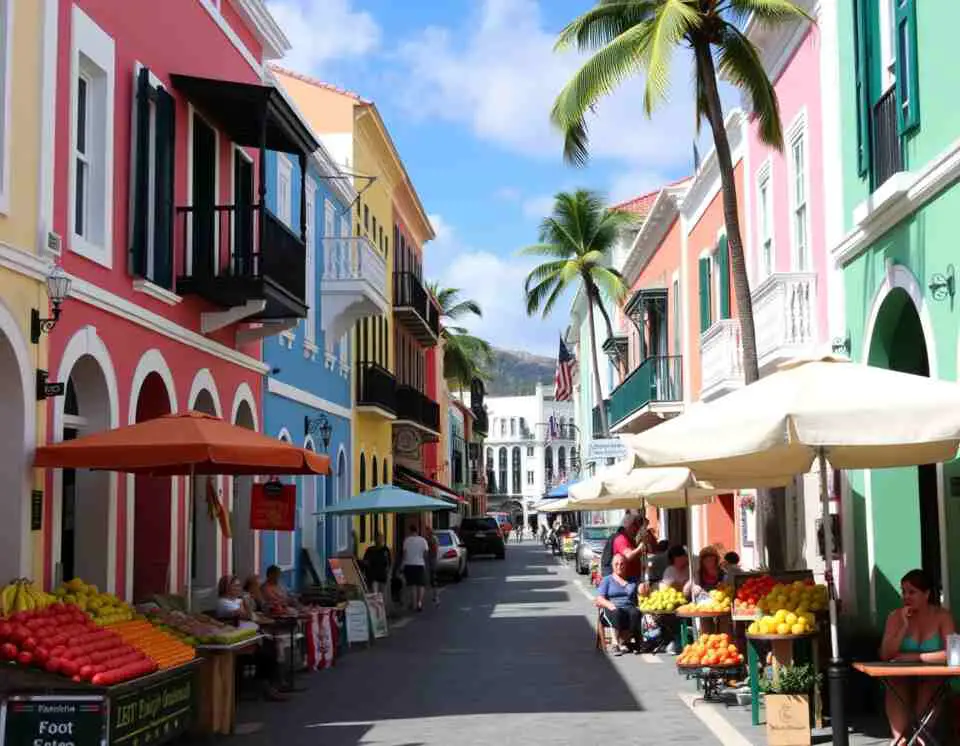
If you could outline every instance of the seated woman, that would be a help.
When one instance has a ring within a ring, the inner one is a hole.
[[[275,616],[287,613],[295,613],[300,607],[298,600],[282,583],[282,570],[277,565],[271,565],[266,571],[266,582],[260,587],[265,611]]]
[[[879,654],[883,660],[925,663],[946,663],[946,636],[955,633],[955,624],[949,612],[940,608],[934,596],[935,590],[932,580],[924,570],[914,569],[901,578],[901,588],[904,604],[902,608],[894,610],[888,617]],[[898,744],[915,716],[923,714],[938,685],[937,681],[922,678],[910,681],[892,680],[887,682],[886,709],[893,736],[893,743]],[[897,692],[890,691],[892,686]]]
[[[637,583],[627,580],[624,575],[627,560],[618,553],[612,560],[613,572],[602,579],[598,587],[595,605],[602,609],[609,624],[618,631],[618,644],[615,652],[619,655],[629,651],[628,642],[633,638],[639,641],[641,634],[641,613],[637,607]]]
[[[218,598],[216,616],[221,619],[234,621],[240,623],[255,624],[256,612],[249,606],[237,576],[225,576],[220,579],[218,586]],[[277,660],[277,649],[271,638],[263,638],[252,658],[257,671],[257,677],[262,682],[264,698],[270,701],[282,701],[287,698],[276,687],[280,672]]]
[[[696,598],[700,592],[708,592],[715,589],[722,581],[722,573],[720,567],[720,558],[719,553],[713,546],[706,546],[700,552],[698,566],[694,574],[693,583],[689,579],[684,585],[684,592],[691,598]]]
[[[668,550],[667,557],[667,566],[663,573],[659,587],[664,590],[669,587],[673,587],[677,590],[683,590],[689,579],[689,558],[686,550],[683,546],[675,545]]]

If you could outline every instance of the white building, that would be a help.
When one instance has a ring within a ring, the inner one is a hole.
[[[556,402],[551,388],[538,383],[534,395],[485,398],[489,419],[489,430],[485,445],[485,463],[489,481],[488,510],[503,510],[516,514],[523,512],[524,522],[528,526],[532,505],[542,498],[548,490],[576,475],[579,464],[577,453],[577,427],[574,421],[574,405],[572,401]]]

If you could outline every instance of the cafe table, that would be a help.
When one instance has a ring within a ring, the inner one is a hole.
[[[296,664],[296,642],[299,625],[305,617],[297,612],[296,614],[278,614],[260,622],[261,629],[272,636],[275,640],[284,634],[289,634],[289,680],[287,685],[283,687],[284,691],[293,692],[303,691],[303,687],[298,687],[295,682]]]
[[[901,702],[908,711],[912,709],[902,698],[896,688],[889,685],[895,680],[901,683],[911,680],[926,679],[934,679],[938,683],[934,692],[921,715],[913,717],[909,729],[909,733],[902,736],[900,741],[907,746],[922,743],[928,746],[935,746],[939,744],[931,730],[938,708],[943,704],[950,692],[950,684],[953,679],[960,678],[960,666],[950,666],[943,664],[932,664],[909,661],[876,662],[854,663],[854,668],[872,678],[879,679],[890,692]]]

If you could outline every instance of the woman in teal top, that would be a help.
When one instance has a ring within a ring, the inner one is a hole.
[[[901,580],[901,588],[904,604],[902,608],[894,610],[888,617],[880,650],[881,659],[889,661],[927,663],[946,663],[946,636],[956,633],[952,615],[937,604],[933,582],[924,570],[916,569],[907,573]],[[914,716],[921,715],[937,687],[937,680],[921,679],[887,680],[886,709],[895,743],[899,743],[912,718],[908,705],[913,709]]]

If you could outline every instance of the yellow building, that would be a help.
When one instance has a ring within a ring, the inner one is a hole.
[[[31,343],[31,324],[35,309],[41,318],[50,317],[46,282],[58,249],[58,238],[49,232],[52,224],[53,134],[56,70],[56,0],[0,1],[0,35],[4,54],[0,54],[0,392],[0,486],[0,548],[0,584],[12,577],[27,576],[40,579],[42,575],[40,531],[43,511],[43,495],[30,492],[42,489],[42,477],[29,468],[34,447],[45,440],[46,403],[37,399],[37,371],[47,368],[47,334],[40,333],[38,343]],[[68,300],[63,313],[70,312]]]
[[[398,224],[411,224],[419,245],[433,236],[429,222],[376,106],[358,95],[291,71],[273,67],[272,72],[343,171],[352,179],[359,196],[352,209],[353,239],[382,259],[388,308],[395,307],[395,252],[401,231]],[[356,320],[351,335],[352,387],[354,399],[352,430],[352,490],[354,494],[393,480],[395,425],[398,421],[396,337],[394,313],[365,314]],[[396,526],[392,516],[357,516],[353,525],[357,552],[362,555],[377,531],[382,531],[390,544],[396,546]],[[395,206],[397,194],[407,214],[399,218]]]

